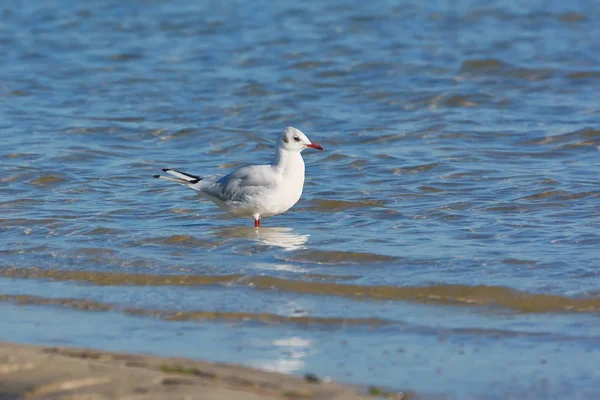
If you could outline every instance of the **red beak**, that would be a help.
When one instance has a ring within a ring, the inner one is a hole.
[[[323,151],[324,150],[323,147],[316,143],[312,143],[306,146],[312,148]]]

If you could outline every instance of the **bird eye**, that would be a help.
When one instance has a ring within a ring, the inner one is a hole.
[[[300,138],[298,136],[294,136],[293,138],[295,142],[296,140],[296,142],[300,141]]]

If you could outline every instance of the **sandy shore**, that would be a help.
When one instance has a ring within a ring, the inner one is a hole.
[[[113,399],[212,399],[216,400],[235,399],[251,400],[268,399],[336,399],[345,400],[373,398],[367,394],[362,394],[355,387],[322,382],[315,377],[309,376],[303,378],[268,372],[240,366],[198,361],[181,358],[171,358],[108,352],[88,349],[34,346],[0,342],[0,400],[15,399],[73,399],[90,400]],[[394,397],[401,399],[406,397],[400,394]]]

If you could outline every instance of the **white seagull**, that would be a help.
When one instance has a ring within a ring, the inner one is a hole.
[[[296,128],[288,126],[278,138],[273,161],[267,165],[256,165],[240,168],[222,177],[204,179],[200,177],[171,169],[163,169],[170,177],[158,175],[154,175],[155,178],[169,180],[196,190],[200,195],[211,200],[224,211],[239,217],[254,217],[254,226],[259,228],[261,218],[273,216],[285,212],[297,203],[302,193],[305,176],[305,166],[301,153],[305,148],[324,149],[316,143],[311,142],[305,134]]]

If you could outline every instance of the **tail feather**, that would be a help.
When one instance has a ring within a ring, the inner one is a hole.
[[[165,176],[158,175],[154,175],[154,178],[170,181],[180,184],[185,185],[189,184],[188,183],[187,181],[181,179],[173,178]]]
[[[162,170],[173,177],[158,175],[154,175],[154,178],[166,180],[178,183],[179,184],[186,185],[195,184],[202,180],[202,178],[197,176],[174,170],[170,169],[164,169]]]
[[[171,169],[164,168],[163,171],[177,178],[188,182],[193,184],[198,182],[203,179],[202,178],[197,176],[182,172]]]

